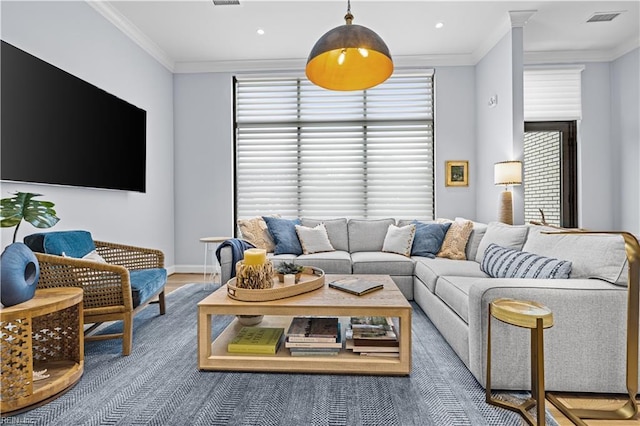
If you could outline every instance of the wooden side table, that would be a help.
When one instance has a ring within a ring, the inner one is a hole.
[[[233,237],[229,237],[215,236],[213,237],[206,237],[200,238],[200,242],[204,243],[205,250],[204,253],[203,279],[205,283],[205,290],[207,290],[207,285],[209,282],[214,283],[216,276],[220,276],[220,266],[215,255],[215,250],[222,242]],[[210,278],[210,281],[207,281],[207,262],[209,250],[213,252],[212,257],[212,263],[213,271]]]
[[[536,422],[527,410],[536,405],[537,426],[545,425],[545,398],[544,373],[543,330],[553,326],[553,315],[550,309],[543,305],[536,302],[503,298],[494,300],[489,306],[487,340],[486,402],[490,404],[517,412],[531,425],[535,426]],[[520,404],[495,399],[491,395],[491,317],[493,317],[507,324],[531,329],[531,397]]]
[[[83,373],[84,361],[84,347],[82,289],[65,287],[36,290],[34,298],[20,304],[0,309],[0,330],[1,370],[0,411],[3,417],[33,408],[56,398],[66,391],[80,379]],[[34,381],[34,371],[45,370],[48,377]]]

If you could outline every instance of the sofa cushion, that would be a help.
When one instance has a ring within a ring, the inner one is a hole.
[[[381,252],[389,225],[395,224],[395,219],[381,219],[377,220],[371,219],[349,219],[348,224],[349,252],[353,253],[358,252]]]
[[[437,257],[433,259],[422,257],[412,257],[416,261],[414,275],[422,281],[431,292],[435,293],[436,284],[438,277],[451,275],[484,278],[488,276],[481,270],[479,264],[474,261],[446,259]]]
[[[308,227],[300,225],[294,225],[304,254],[310,254],[322,252],[329,252],[335,250],[330,241],[324,224],[320,223],[314,227]]]
[[[477,255],[478,247],[480,243],[486,232],[488,225],[484,223],[472,221],[473,223],[473,228],[470,235],[465,249],[466,255],[466,259],[471,260],[475,260]],[[454,219],[457,221],[464,221],[469,219],[457,217]]]
[[[237,224],[240,231],[240,235],[242,239],[250,243],[255,247],[264,249],[268,252],[273,252],[275,248],[275,244],[266,224],[266,223],[262,217],[257,217],[249,219],[238,219]],[[278,215],[273,217],[280,217]]]
[[[132,292],[132,299],[134,308],[148,301],[152,296],[160,291],[166,283],[167,277],[167,271],[163,268],[149,268],[151,269],[135,270],[129,272]]]
[[[347,251],[340,251],[336,250],[331,252],[323,252],[298,256],[295,260],[295,263],[300,265],[317,267],[323,270],[327,274],[352,274],[351,257]]]
[[[91,233],[83,230],[73,230],[69,231],[57,231],[32,234],[24,237],[24,243],[33,251],[48,254],[78,258],[82,258],[96,249]]]
[[[330,241],[335,250],[349,251],[347,224],[347,218],[342,218],[323,220],[318,219],[302,218],[301,223],[303,226],[314,227],[321,223],[323,223],[326,229]]]
[[[399,254],[377,251],[375,252],[361,252],[351,253],[353,274],[372,274],[395,275],[413,275],[414,267],[414,263],[411,259]]]
[[[542,232],[557,232],[557,229],[545,227],[531,226],[527,240],[523,247],[523,250],[545,256],[562,258],[572,262],[572,269],[571,278],[591,278],[600,279],[616,285],[626,286],[628,279],[628,261],[626,255],[625,244],[622,236],[610,234],[592,234],[588,235],[570,234],[546,234]]]
[[[449,276],[443,276],[438,279],[436,286],[436,295],[460,317],[467,325],[469,321],[469,292],[471,288],[479,279],[475,277]]]
[[[487,227],[486,231],[478,247],[475,259],[476,262],[481,263],[486,249],[492,243],[503,247],[518,250],[522,249],[526,239],[529,227],[526,225],[509,225],[498,222],[490,222]]]
[[[275,244],[274,254],[302,254],[302,249],[294,226],[302,224],[299,219],[287,219],[263,216]]]
[[[416,231],[411,252],[411,256],[420,256],[434,258],[439,251],[441,247],[447,232],[451,224],[449,223],[425,223],[417,221],[413,221],[416,227]]]
[[[492,243],[486,250],[481,265],[482,271],[494,278],[510,278],[559,279],[569,279],[571,272],[571,262],[550,258],[527,252],[502,247]]]
[[[416,226],[412,224],[401,227],[399,227],[392,224],[388,226],[388,229],[384,241],[382,251],[387,252],[400,254],[407,257],[411,257],[411,252],[414,239]]]
[[[464,221],[457,221],[449,222],[451,224],[445,236],[440,250],[436,256],[440,257],[459,260],[466,260],[466,246],[473,227],[473,222],[466,220]]]

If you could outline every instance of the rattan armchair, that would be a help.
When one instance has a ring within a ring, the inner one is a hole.
[[[101,340],[115,338],[123,338],[122,355],[129,355],[132,348],[134,315],[157,297],[161,316],[165,314],[165,296],[166,271],[164,267],[164,253],[159,250],[93,240],[97,252],[106,262],[94,260],[41,253],[34,250],[40,266],[40,276],[37,288],[68,287],[78,287],[83,289],[84,324],[93,324],[85,332],[85,340]],[[123,333],[101,335],[90,335],[97,326],[106,321],[123,321]],[[143,282],[141,288],[132,287],[131,275],[136,273],[135,281],[154,281],[148,284]]]

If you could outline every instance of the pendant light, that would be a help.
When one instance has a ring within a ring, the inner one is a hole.
[[[366,27],[352,24],[353,18],[350,9],[350,0],[348,0],[348,6],[347,13],[344,18],[346,23],[327,32],[316,42],[309,55],[306,66],[306,77],[315,84],[326,89],[344,91],[369,89],[385,81],[393,73],[393,62],[388,48],[384,41],[374,32]]]

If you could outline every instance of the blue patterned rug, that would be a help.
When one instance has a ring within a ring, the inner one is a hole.
[[[77,385],[57,399],[43,406],[16,416],[1,419],[0,423],[67,426],[76,425],[332,425],[447,425],[522,425],[526,424],[516,413],[485,404],[485,392],[444,340],[418,305],[413,302],[412,347],[412,374],[407,377],[351,376],[339,375],[217,372],[201,371],[197,369],[197,303],[206,296],[201,284],[189,284],[167,295],[167,314],[159,317],[157,305],[151,305],[138,314],[134,321],[134,341],[131,356],[121,357],[121,340],[85,342],[85,373]],[[228,316],[227,321],[214,321],[214,335],[232,319]],[[114,323],[103,331],[111,332],[120,325]],[[558,425],[548,414],[547,425]]]

